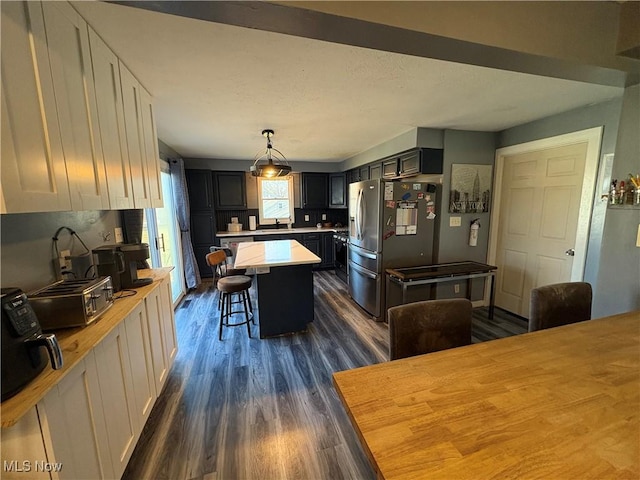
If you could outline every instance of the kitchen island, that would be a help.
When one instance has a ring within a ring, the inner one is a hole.
[[[234,268],[255,269],[257,285],[260,338],[268,337],[303,331],[307,329],[308,323],[312,322],[314,317],[314,302],[312,265],[321,262],[320,258],[295,240],[277,240],[261,242],[247,242],[238,244]]]

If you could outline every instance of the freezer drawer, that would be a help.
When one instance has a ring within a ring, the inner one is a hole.
[[[354,263],[363,268],[375,272],[382,272],[382,266],[381,255],[371,251],[353,245],[349,245],[349,261]]]
[[[349,291],[350,295],[355,302],[374,317],[380,317],[380,303],[382,292],[383,275],[366,269],[350,261],[349,264]]]

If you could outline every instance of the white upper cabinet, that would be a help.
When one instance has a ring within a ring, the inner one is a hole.
[[[151,208],[151,203],[147,172],[148,168],[145,148],[141,101],[142,87],[136,79],[122,62],[120,62],[120,73],[125,120],[125,126],[132,181],[135,208]]]
[[[143,136],[146,156],[148,189],[151,205],[154,209],[163,207],[160,163],[158,147],[158,143],[151,96],[146,90],[141,89],[141,106],[143,126]]]
[[[109,205],[94,87],[87,24],[67,2],[42,2],[57,110],[73,210],[95,210],[108,209]]]
[[[121,87],[120,82],[120,71],[118,58],[97,34],[89,27],[89,34],[97,107],[103,155],[105,166],[110,209],[129,209],[134,208],[134,202],[131,181],[131,173],[127,148]]]
[[[1,56],[2,85],[1,92],[1,151],[0,174],[1,192],[0,213],[12,213],[71,210],[70,196],[58,122],[41,4],[37,2],[1,2],[1,41],[3,46]]]

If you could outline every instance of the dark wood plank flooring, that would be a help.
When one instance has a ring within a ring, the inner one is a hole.
[[[127,479],[353,479],[375,478],[332,383],[332,372],[388,361],[388,332],[386,324],[373,322],[348,297],[345,285],[330,271],[314,273],[315,319],[306,333],[260,340],[257,326],[252,327],[252,338],[248,339],[245,327],[224,328],[222,343],[217,338],[217,292],[205,289],[190,293],[176,311],[179,352],[164,389],[153,410],[123,477]],[[497,310],[494,320],[488,320],[486,309],[475,309],[474,313],[473,342],[483,341],[526,332],[526,321]]]

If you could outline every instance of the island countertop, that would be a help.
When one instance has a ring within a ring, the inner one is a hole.
[[[236,268],[258,268],[321,263],[321,259],[305,247],[295,240],[273,240],[275,241],[253,242],[247,242],[239,243],[234,266]]]

